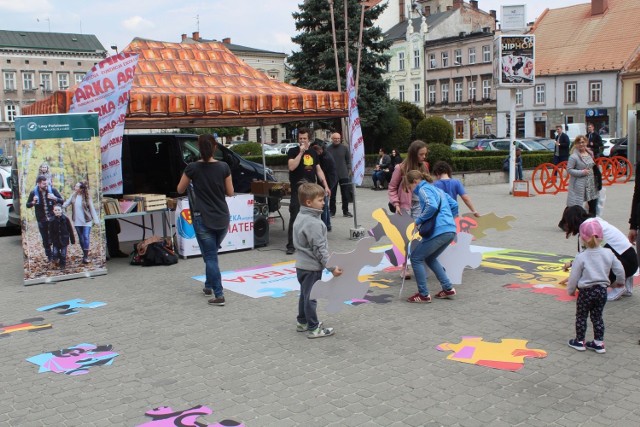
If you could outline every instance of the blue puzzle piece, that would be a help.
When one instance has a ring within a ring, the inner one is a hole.
[[[84,300],[82,299],[75,299],[71,300],[60,302],[47,306],[37,308],[37,311],[49,311],[57,309],[61,310],[57,313],[64,315],[72,315],[78,313],[77,309],[82,308],[95,308],[100,307],[106,305],[106,303],[102,302],[95,301],[87,304],[83,304]]]
[[[284,288],[262,288],[257,290],[258,293],[263,294],[265,295],[263,296],[270,296],[274,298],[277,298],[284,297],[286,293],[292,291],[292,289]]]

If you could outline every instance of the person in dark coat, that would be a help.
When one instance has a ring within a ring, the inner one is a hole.
[[[337,167],[332,155],[327,153],[322,142],[316,141],[310,145],[315,150],[318,155],[320,167],[323,171],[329,188],[333,188],[337,187],[338,181]],[[330,203],[329,196],[325,196],[325,205],[321,217],[329,232],[332,230],[331,221]]]
[[[556,126],[556,135],[555,140],[556,140],[553,160],[553,164],[556,165],[564,161],[568,160],[570,152],[570,141],[569,137],[563,130],[562,124],[561,125]]]
[[[596,159],[601,156],[601,152],[603,147],[602,137],[596,132],[595,133],[595,128],[593,124],[589,123],[588,127],[587,140],[588,138],[587,148],[592,152],[594,159]]]
[[[63,212],[62,206],[60,204],[56,204],[53,209],[54,216],[48,223],[49,235],[52,245],[52,261],[58,261],[58,265],[61,270],[65,270],[66,264],[67,248],[70,242],[75,245],[75,237],[73,231],[73,226],[70,220]]]
[[[49,221],[53,219],[54,215],[53,209],[55,204],[62,204],[64,200],[56,188],[51,187],[46,176],[40,174],[36,180],[36,188],[30,192],[26,204],[26,208],[34,208],[36,219],[41,236],[44,249],[49,262],[52,260],[52,256],[51,241],[49,237]]]

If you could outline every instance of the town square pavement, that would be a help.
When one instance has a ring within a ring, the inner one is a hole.
[[[573,337],[575,303],[559,301],[552,296],[502,287],[509,283],[521,283],[523,279],[509,274],[496,274],[482,269],[466,270],[455,300],[436,300],[430,304],[409,304],[403,300],[416,291],[414,279],[406,282],[401,299],[399,272],[384,273],[390,287],[373,291],[392,295],[390,303],[347,306],[338,314],[325,313],[320,299],[319,315],[326,325],[337,328],[335,337],[312,340],[295,331],[297,292],[291,292],[281,298],[251,298],[227,290],[225,307],[208,306],[199,283],[190,277],[204,273],[202,259],[192,258],[169,267],[131,267],[124,258],[108,262],[108,275],[26,287],[22,285],[22,253],[19,235],[0,237],[0,322],[8,326],[33,317],[44,317],[54,328],[37,332],[16,332],[0,340],[0,426],[136,426],[152,420],[143,413],[163,405],[181,411],[201,404],[213,409],[213,414],[197,419],[206,426],[228,418],[252,426],[510,426],[637,425],[640,418],[640,307],[640,292],[605,306],[607,354],[576,351],[565,344]],[[576,253],[576,238],[566,239],[557,226],[567,194],[528,197],[510,197],[506,184],[473,186],[467,188],[479,212],[516,216],[509,231],[490,230],[475,245],[568,255]],[[457,343],[465,336],[477,336],[496,343],[505,338],[529,340],[528,348],[547,351],[547,358],[526,358],[522,369],[514,372],[447,360],[449,353],[435,350],[440,343]],[[82,343],[111,344],[118,355],[112,365],[92,367],[88,374],[75,376],[38,371],[38,367],[24,359],[38,354]],[[270,244],[264,248],[220,255],[221,270],[231,270],[288,261],[285,254],[286,232],[277,224],[271,226]],[[607,187],[603,217],[627,233],[633,182]],[[358,224],[367,229],[375,225],[370,212],[386,205],[386,193],[363,188],[357,191]],[[72,317],[35,311],[39,307],[75,298],[108,303],[101,308],[83,309]],[[342,217],[339,208],[329,238],[331,250],[348,251],[355,245],[348,237],[355,220]],[[432,292],[439,290],[431,275],[428,282]]]

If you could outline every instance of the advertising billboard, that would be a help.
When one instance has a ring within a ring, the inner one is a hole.
[[[497,87],[502,87],[506,88],[511,87],[532,87],[535,83],[535,35],[503,35],[496,38],[494,44],[494,77]]]

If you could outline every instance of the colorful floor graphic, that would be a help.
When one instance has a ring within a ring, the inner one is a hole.
[[[78,375],[87,374],[91,367],[106,365],[111,365],[113,361],[119,354],[112,351],[112,345],[96,345],[84,343],[75,346],[36,355],[25,360],[40,367],[38,373],[48,372],[61,373],[68,375]]]
[[[569,302],[577,300],[577,296],[571,296],[567,294],[566,286],[550,283],[545,283],[543,284],[510,284],[504,285],[505,288],[510,289],[528,289],[534,293],[547,295],[554,296],[557,301]]]
[[[186,427],[190,426],[197,427],[244,427],[244,424],[233,420],[223,420],[214,424],[207,424],[197,420],[199,417],[213,414],[213,409],[206,406],[200,405],[185,410],[175,411],[170,407],[166,406],[155,408],[146,412],[145,415],[152,418],[152,420],[136,427],[171,427],[182,426]]]
[[[84,304],[84,299],[74,299],[56,303],[46,306],[41,307],[36,309],[38,311],[50,311],[57,310],[58,314],[65,315],[73,315],[79,313],[78,309],[83,308],[95,308],[100,307],[106,305],[106,303],[102,302],[95,301],[90,303]]]
[[[8,325],[0,324],[0,338],[4,338],[9,337],[13,333],[21,331],[36,332],[53,328],[51,323],[40,323],[45,319],[41,317],[35,318],[23,319],[20,323]]]
[[[473,364],[502,370],[517,371],[524,367],[524,358],[544,358],[548,355],[546,351],[539,349],[530,349],[526,348],[528,341],[520,339],[502,339],[500,343],[486,342],[480,337],[469,337],[462,337],[462,341],[456,344],[448,343],[444,343],[436,346],[437,350],[442,351],[453,351],[454,353],[447,356],[447,359],[465,363]]]

